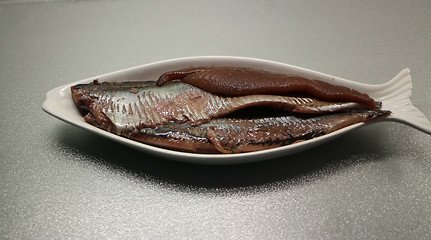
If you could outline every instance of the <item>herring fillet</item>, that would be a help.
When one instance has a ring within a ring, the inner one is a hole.
[[[367,106],[372,109],[376,108],[376,102],[368,95],[347,87],[336,85],[321,81],[288,74],[279,73],[249,68],[237,67],[193,67],[184,69],[176,70],[164,73],[158,79],[157,83],[160,87],[171,82],[180,81],[186,83],[215,94],[227,96],[238,96],[262,94],[285,95],[294,92],[298,92],[324,100],[331,101],[357,102]]]
[[[278,147],[287,145],[321,136],[360,122],[364,122],[380,118],[389,115],[391,111],[379,110],[364,110],[362,111],[348,112],[319,116],[308,118],[301,118],[293,116],[287,116],[263,118],[244,119],[236,118],[224,118],[214,119],[207,123],[197,126],[192,126],[188,124],[181,124],[171,123],[153,128],[143,128],[137,134],[128,137],[132,139],[153,145],[191,152],[210,153],[216,152],[223,153],[235,153],[256,151]]]
[[[71,87],[73,99],[78,107],[90,112],[83,118],[88,122],[106,130],[121,135],[133,134],[144,128],[152,128],[168,124],[169,122],[182,123],[187,123],[194,126],[208,122],[212,119],[220,117],[243,108],[255,106],[269,106],[297,113],[323,113],[365,108],[362,104],[351,102],[328,102],[309,98],[272,95],[250,95],[235,97],[224,97],[212,94],[187,84],[181,83],[175,83],[160,87],[156,86],[156,81],[140,82],[108,83],[100,83],[96,81],[89,84],[80,84]]]

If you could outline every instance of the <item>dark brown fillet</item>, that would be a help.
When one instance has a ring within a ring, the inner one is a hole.
[[[247,68],[223,67],[212,68],[204,67],[198,67],[172,71],[162,74],[158,80],[158,85],[161,86],[176,80],[189,84],[204,90],[218,95],[229,96],[238,96],[258,94],[286,95],[292,93],[300,93],[310,95],[317,98],[329,101],[355,102],[366,105],[370,108],[376,108],[376,102],[366,94],[361,93],[355,90],[342,86],[330,84],[322,81],[307,79],[302,77],[253,69]]]

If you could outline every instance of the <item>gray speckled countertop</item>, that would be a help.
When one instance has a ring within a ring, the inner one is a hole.
[[[431,137],[410,127],[396,123],[381,123],[360,129],[314,149],[283,158],[244,165],[222,166],[193,165],[156,158],[62,122],[43,112],[41,108],[45,93],[54,87],[89,77],[151,62],[180,57],[204,55],[226,55],[252,57],[282,62],[365,83],[385,83],[405,67],[411,68],[413,81],[413,103],[431,119],[431,1],[344,1],[337,1],[34,1],[0,1],[0,179],[0,239],[119,239],[131,238],[164,239],[421,239],[431,239]]]

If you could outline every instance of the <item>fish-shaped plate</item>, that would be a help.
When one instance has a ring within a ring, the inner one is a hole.
[[[173,160],[203,164],[235,164],[266,160],[302,151],[323,143],[361,127],[381,121],[394,121],[403,123],[411,126],[426,133],[431,134],[431,123],[412,103],[410,98],[412,86],[410,72],[407,68],[403,70],[389,82],[379,85],[364,84],[286,64],[265,60],[241,57],[206,56],[202,57],[192,57],[168,60],[144,65],[89,78],[61,86],[51,90],[46,95],[46,99],[42,106],[43,110],[57,118],[100,135],[150,154]],[[166,149],[149,145],[122,137],[96,127],[84,121],[72,98],[70,87],[79,84],[87,84],[96,79],[100,82],[146,81],[157,80],[160,75],[169,71],[191,67],[206,67],[243,67],[274,72],[285,73],[322,81],[337,85],[341,85],[367,94],[375,100],[383,103],[381,109],[389,110],[393,113],[387,117],[374,121],[358,123],[310,140],[276,148],[254,152],[231,154],[210,154],[190,153]]]

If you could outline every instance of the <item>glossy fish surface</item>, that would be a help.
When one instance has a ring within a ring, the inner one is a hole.
[[[363,104],[351,102],[330,102],[304,97],[295,97],[272,95],[250,95],[234,97],[225,97],[216,95],[184,83],[173,83],[159,88],[154,81],[142,82],[100,83],[96,81],[92,83],[76,85],[71,87],[72,95],[74,101],[78,107],[90,112],[83,118],[88,122],[106,130],[121,135],[133,134],[143,128],[152,128],[173,122],[178,124],[185,123],[195,126],[244,108],[262,106],[280,109],[288,112],[318,114],[336,112],[347,110],[367,108]]]
[[[389,115],[390,111],[378,110],[364,110],[360,111],[332,114],[305,118],[293,116],[285,116],[262,118],[224,118],[214,119],[207,123],[197,126],[192,126],[188,124],[178,124],[172,123],[154,128],[144,128],[138,133],[128,137],[148,144],[193,152],[212,153],[210,152],[231,153],[250,152],[278,147],[288,145],[293,143],[307,140],[324,135],[353,124],[361,122],[365,122],[383,117]]]
[[[376,108],[376,102],[366,94],[360,92],[353,89],[342,86],[290,74],[285,74],[249,68],[225,67],[194,67],[167,72],[161,75],[158,80],[158,85],[161,86],[171,82],[179,81],[190,84],[204,90],[218,95],[239,96],[257,94],[268,94],[283,95],[295,92],[303,93],[316,98],[332,101],[357,102],[366,105],[370,108]]]

